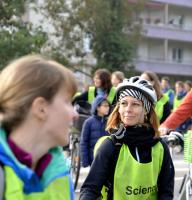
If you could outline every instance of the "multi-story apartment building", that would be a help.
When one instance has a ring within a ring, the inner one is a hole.
[[[151,70],[161,75],[165,74],[171,76],[179,75],[182,76],[192,76],[192,0],[152,0],[147,2],[145,8],[139,16],[139,19],[143,25],[142,38],[137,50],[137,57],[135,63],[135,69],[141,72],[147,70]]]
[[[179,76],[177,75],[187,77],[192,76],[192,0],[145,0],[145,7],[139,16],[137,16],[143,27],[142,32],[142,38],[138,45],[137,54],[134,64],[136,71],[141,72],[147,70],[151,70],[155,72],[160,75]],[[27,20],[31,21],[35,24],[39,23],[42,16],[34,13],[30,8],[25,16]],[[43,25],[48,32],[52,30],[49,23]],[[133,3],[137,3],[137,0],[128,0]],[[38,0],[38,3],[41,3],[45,0]],[[88,55],[91,55],[90,51]],[[92,62],[89,57],[90,62]],[[93,63],[95,64],[95,59]],[[83,69],[86,71],[88,69]]]

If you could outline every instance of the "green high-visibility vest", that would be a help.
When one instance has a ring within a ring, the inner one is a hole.
[[[68,176],[64,176],[57,178],[52,182],[49,185],[43,192],[34,192],[29,194],[25,194],[23,191],[23,183],[20,178],[16,175],[12,168],[8,166],[4,166],[5,182],[5,199],[8,200],[72,200],[73,192],[72,188],[70,188],[70,180]]]
[[[155,107],[155,111],[160,122],[161,118],[162,120],[164,110],[164,106],[169,100],[168,96],[164,94],[163,95],[160,99],[161,100],[158,100]]]
[[[175,93],[174,92],[172,89],[168,89],[167,92],[163,93],[165,94],[169,97],[170,92],[171,93]]]
[[[94,86],[90,86],[88,90],[88,101],[91,105],[95,97],[95,92],[96,88]],[[110,90],[109,95],[108,93],[107,100],[108,100],[111,105],[114,99],[116,94],[116,90],[113,86]]]
[[[173,108],[174,111],[178,106],[179,108],[179,106],[181,103],[183,99],[184,98],[180,99],[178,99],[175,95],[174,99]]]
[[[157,188],[158,177],[160,173],[163,159],[164,151],[163,145],[159,142],[152,148],[151,157],[152,155],[152,161],[148,163],[141,163],[137,162],[130,152],[128,146],[124,144],[122,146],[119,155],[115,170],[114,181],[114,185],[113,192],[114,196],[113,199],[116,200],[122,199],[123,200],[158,200],[158,186]]]
[[[158,177],[160,173],[163,160],[164,150],[163,145],[159,142],[154,146],[152,147],[152,151],[151,155],[152,157],[152,161],[148,163],[140,163],[135,160],[129,150],[128,145],[122,144],[116,165],[115,170],[114,178],[113,195],[113,200],[121,200],[119,199],[126,200],[156,200],[158,199],[157,195],[158,191],[157,185]],[[110,136],[105,136],[100,138],[96,144],[94,150],[94,154],[95,156],[99,147],[105,139],[110,138]],[[103,200],[107,200],[107,195],[105,186],[104,185],[101,192]]]

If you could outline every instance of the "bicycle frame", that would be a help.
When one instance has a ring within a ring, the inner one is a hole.
[[[71,176],[74,184],[74,188],[75,190],[78,184],[78,182],[80,171],[80,149],[79,151],[80,136],[77,134],[71,133],[70,138],[70,146],[69,144],[71,162],[70,170]]]
[[[185,147],[184,154],[185,162],[186,160],[189,164],[188,166],[189,170],[186,176],[185,176],[181,186],[181,188],[179,192],[180,192],[179,200],[192,200],[192,164],[191,160],[192,156],[191,158],[192,142],[191,140],[192,132],[190,131],[189,130],[187,134],[186,132],[185,139]]]
[[[74,189],[76,189],[78,184],[78,180],[79,178],[81,165],[80,158],[80,135],[82,127],[83,124],[85,120],[89,117],[88,115],[80,114],[78,120],[74,121],[73,127],[72,131],[70,135],[70,141],[69,145],[70,155],[71,164],[70,169],[71,174],[74,185]]]
[[[192,165],[190,162],[189,167],[189,174],[188,179],[186,183],[186,187],[185,185],[186,189],[186,200],[192,200]]]

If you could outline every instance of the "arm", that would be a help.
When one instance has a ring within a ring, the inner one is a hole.
[[[113,161],[113,151],[115,151],[114,144],[108,139],[106,139],[102,144],[98,150],[95,158],[91,166],[91,168],[88,175],[83,184],[81,188],[80,196],[80,200],[94,200],[98,199],[101,195],[101,190],[104,184],[106,183],[107,177],[109,177],[109,171],[111,164],[112,159]]]
[[[188,118],[192,116],[192,91],[190,91],[185,97],[183,101],[179,107],[172,113],[171,114],[163,123],[160,127],[165,127],[171,129],[175,129]]]
[[[90,165],[89,160],[89,141],[91,129],[91,122],[90,118],[87,118],[89,119],[84,122],[81,134],[80,146],[80,150],[82,165],[84,167],[88,167]]]
[[[76,102],[77,104],[79,101],[83,101],[87,102],[88,100],[88,91],[83,92],[82,94],[75,97],[72,102],[73,106]]]
[[[162,140],[161,142],[164,148],[164,156],[162,164],[161,171],[158,178],[158,200],[171,200],[173,199],[174,189],[174,175],[175,175],[173,163],[172,161],[168,147]]]

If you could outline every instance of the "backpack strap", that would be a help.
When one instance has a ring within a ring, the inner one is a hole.
[[[112,157],[111,162],[110,160],[111,165],[110,166],[108,175],[106,183],[104,184],[105,186],[102,190],[101,192],[103,197],[105,197],[102,199],[112,200],[113,198],[113,189],[114,175],[117,161],[119,156],[120,150],[124,141],[123,139],[124,139],[125,128],[122,125],[118,130],[109,136],[104,136],[99,139],[96,144],[94,148],[94,158],[96,155],[97,151],[100,146],[104,141],[105,140],[109,140],[113,145],[113,149],[111,152],[113,156]]]
[[[115,135],[111,134],[113,135],[109,136],[111,137],[106,139],[110,139],[113,143],[114,144],[113,159],[111,162],[111,166],[110,168],[109,175],[106,185],[107,198],[108,200],[112,200],[113,198],[113,187],[114,177],[116,165],[119,155],[121,147],[123,143],[123,141],[116,138]]]
[[[4,180],[5,182],[4,177],[4,171],[2,166],[0,163],[0,200],[1,200],[5,199],[3,198],[4,196]]]

